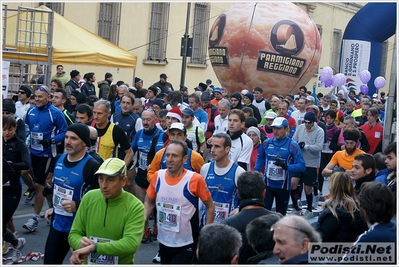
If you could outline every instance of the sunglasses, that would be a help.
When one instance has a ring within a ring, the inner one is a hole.
[[[340,105],[345,105],[345,102],[340,102]]]
[[[24,91],[18,91],[19,94],[26,94],[26,92]]]
[[[314,122],[308,121],[304,121],[305,124],[310,124]]]
[[[381,102],[377,102],[375,101],[372,103],[377,104],[381,104]]]

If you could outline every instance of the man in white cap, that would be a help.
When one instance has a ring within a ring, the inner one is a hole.
[[[255,166],[255,171],[260,172],[263,166],[265,167],[264,173],[266,184],[266,188],[265,207],[270,210],[272,206],[274,199],[276,199],[276,212],[280,212],[284,216],[287,210],[291,187],[291,172],[302,172],[306,170],[306,164],[303,158],[302,153],[297,142],[294,141],[287,137],[287,130],[289,126],[288,121],[283,117],[276,117],[271,125],[274,133],[274,138],[264,140],[262,147],[263,148],[258,150],[258,155]]]
[[[110,158],[105,160],[96,173],[100,189],[95,189],[88,192],[81,202],[70,232],[68,238],[69,244],[73,250],[70,260],[70,264],[134,264],[134,256],[140,245],[144,227],[144,207],[141,201],[132,194],[123,190],[128,178],[126,165],[124,161],[117,158]]]

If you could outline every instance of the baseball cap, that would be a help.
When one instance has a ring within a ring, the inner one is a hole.
[[[309,101],[315,102],[315,98],[314,97],[309,95],[310,96],[308,96],[305,98]]]
[[[185,108],[182,112],[183,115],[188,116],[193,116],[195,115],[193,110],[191,108],[187,107],[188,108]]]
[[[160,74],[160,78],[164,78],[164,79],[168,78],[166,74],[165,73],[161,73],[163,74]]]
[[[176,123],[172,123],[169,129],[170,132],[171,130],[176,129],[186,134],[186,129],[183,123],[182,123],[174,122]]]
[[[246,89],[243,89],[241,92],[242,95],[245,95],[250,92]]]
[[[378,94],[376,93],[375,92],[372,96],[372,98],[378,98]]]
[[[218,93],[222,94],[222,91],[220,87],[215,87],[213,91],[213,93]]]
[[[278,127],[276,128],[288,127],[289,125],[288,126],[288,121],[283,117],[276,117],[271,125],[271,127]]]
[[[307,111],[305,115],[304,116],[304,121],[309,122],[315,122],[317,121],[317,117],[316,117],[315,113],[314,113],[310,111],[308,113]]]
[[[278,115],[274,112],[268,112],[265,117],[267,119],[275,119],[277,116]]]
[[[124,161],[118,158],[109,158],[104,161],[99,168],[95,174],[103,174],[109,176],[115,176],[119,174],[123,175],[121,176],[126,176],[127,170],[127,169],[126,165]]]

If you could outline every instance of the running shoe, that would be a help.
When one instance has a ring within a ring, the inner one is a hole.
[[[30,193],[25,200],[25,202],[26,204],[30,202],[34,198],[35,194],[35,190],[33,189]]]
[[[27,229],[28,231],[33,232],[37,230],[38,226],[38,219],[35,217],[33,217],[27,221],[23,226],[23,228]]]
[[[158,232],[157,226],[155,223],[153,226],[153,229],[151,233],[151,237],[153,241],[156,241],[157,240],[157,236]]]
[[[151,229],[149,228],[144,231],[144,235],[143,235],[141,243],[145,244],[150,242],[152,241],[151,238]]]
[[[155,263],[161,263],[161,258],[160,257],[159,250],[153,259],[152,262]]]
[[[13,247],[14,249],[13,253],[12,258],[13,263],[17,263],[22,257],[22,253],[21,251],[24,246],[25,246],[26,242],[25,238],[21,237],[23,238],[18,238],[18,245]]]

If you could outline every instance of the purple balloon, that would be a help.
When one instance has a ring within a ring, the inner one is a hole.
[[[320,81],[325,82],[331,78],[333,77],[333,72],[332,68],[328,67],[325,67],[321,70],[320,75]]]
[[[331,77],[330,79],[324,82],[324,84],[326,88],[331,86],[333,82]]]
[[[369,71],[367,70],[363,70],[360,74],[360,80],[361,80],[363,84],[367,84],[371,78],[371,75]]]
[[[360,87],[360,91],[364,94],[367,95],[369,90],[367,85],[366,84],[362,84]]]
[[[346,76],[345,75],[341,73],[336,73],[338,74],[334,75],[332,79],[333,79],[332,82],[333,85],[338,87],[344,85],[346,80]]]
[[[381,76],[377,77],[374,81],[374,84],[377,89],[383,88],[385,86],[386,82],[385,78]]]

